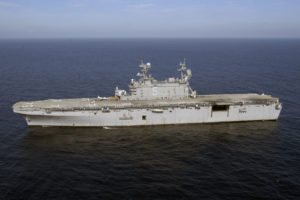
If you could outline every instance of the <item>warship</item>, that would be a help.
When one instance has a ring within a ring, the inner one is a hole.
[[[252,93],[242,94],[227,94],[197,95],[196,91],[191,88],[189,82],[192,76],[191,70],[187,69],[185,59],[184,62],[180,62],[178,71],[181,73],[181,77],[177,78],[171,77],[163,81],[159,81],[147,74],[148,70],[152,67],[150,63],[140,63],[141,72],[137,74],[139,80],[131,79],[128,92],[117,87],[112,97],[81,98],[69,99],[52,99],[37,101],[23,102],[19,102],[13,105],[13,111],[24,117],[29,126],[41,126],[46,127],[50,126],[109,127],[139,126],[152,125],[184,124],[199,123],[210,123],[267,120],[277,120],[281,111],[282,106],[278,99],[269,95]]]

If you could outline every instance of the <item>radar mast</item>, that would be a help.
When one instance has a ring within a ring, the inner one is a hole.
[[[185,57],[183,62],[180,62],[179,66],[181,67],[177,70],[181,72],[181,81],[184,81],[186,76],[185,74],[186,68],[187,70],[186,65],[186,61]]]
[[[141,67],[142,75],[141,73],[137,73],[137,76],[143,77],[144,79],[148,79],[147,72],[151,67],[151,63],[147,62],[149,63],[144,63],[142,59],[140,66],[139,64],[140,69]]]

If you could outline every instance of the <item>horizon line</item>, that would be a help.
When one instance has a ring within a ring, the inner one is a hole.
[[[54,40],[52,39],[63,40],[70,40],[75,39],[73,40],[80,39],[78,40],[83,39],[293,39],[300,39],[300,37],[0,37],[0,40],[27,40],[25,39],[32,40],[40,40],[47,39]]]

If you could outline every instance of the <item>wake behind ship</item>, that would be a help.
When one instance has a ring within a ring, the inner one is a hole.
[[[82,127],[131,126],[156,125],[179,124],[202,123],[234,122],[241,121],[277,120],[282,108],[278,98],[262,94],[230,94],[208,95],[197,95],[195,90],[190,87],[189,81],[192,76],[191,70],[186,68],[186,64],[184,60],[180,65],[181,78],[177,78],[171,77],[163,81],[159,81],[147,74],[148,70],[152,67],[150,63],[140,63],[141,73],[138,73],[139,80],[130,79],[129,92],[116,88],[114,97],[83,98],[73,99],[52,99],[39,101],[23,102],[19,102],[13,105],[13,111],[23,116],[29,126],[78,126]]]

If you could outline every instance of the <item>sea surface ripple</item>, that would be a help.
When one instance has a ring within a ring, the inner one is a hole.
[[[299,199],[300,192],[300,40],[268,39],[103,39],[72,39],[24,40],[0,40],[0,199],[202,199]],[[283,110],[278,121],[188,125],[179,125],[106,129],[100,128],[27,128],[24,120],[12,112],[11,106],[18,101],[64,98],[76,98],[106,96],[111,96],[116,86],[122,89],[127,89],[130,79],[134,78],[139,69],[140,60],[152,63],[151,74],[159,80],[172,76],[179,76],[177,65],[183,58],[187,59],[188,66],[192,69],[193,75],[190,85],[200,94],[245,93],[263,93],[278,97],[283,104]]]

